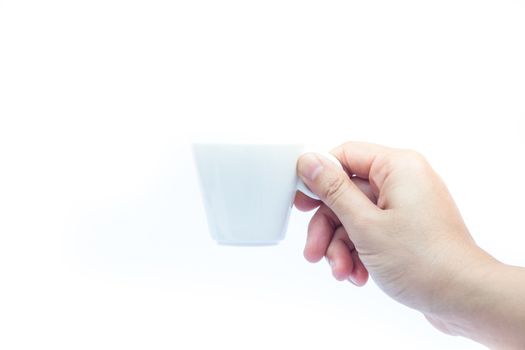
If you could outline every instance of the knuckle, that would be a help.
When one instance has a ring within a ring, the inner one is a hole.
[[[425,157],[420,153],[416,151],[412,150],[401,150],[397,157],[401,160],[404,165],[405,166],[414,171],[422,171],[428,169],[429,165]]]
[[[410,157],[412,160],[420,162],[425,162],[426,160],[424,156],[419,152],[414,150],[406,150],[407,157]]]
[[[345,179],[339,176],[327,180],[325,187],[324,196],[327,205],[330,207],[337,203],[345,191],[346,187]]]

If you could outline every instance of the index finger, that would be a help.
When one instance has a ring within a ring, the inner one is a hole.
[[[322,202],[320,200],[316,200],[310,197],[299,191],[297,191],[295,196],[294,203],[297,208],[302,211],[309,211],[315,208],[319,207]]]
[[[382,176],[377,171],[386,158],[386,156],[394,151],[395,149],[375,144],[362,142],[347,142],[334,148],[331,152],[341,163],[350,176],[354,175],[362,179],[369,181],[376,196],[377,196],[380,187],[385,174]]]
[[[378,156],[383,156],[393,151],[394,149],[375,144],[362,142],[347,142],[340,145],[333,149],[330,153],[337,157],[341,163],[349,173],[364,179],[370,179],[370,172],[372,165]]]

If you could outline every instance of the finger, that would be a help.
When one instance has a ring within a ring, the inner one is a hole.
[[[360,178],[367,180],[371,183],[373,191],[377,198],[379,194],[379,190],[382,186],[388,171],[385,166],[387,163],[388,155],[395,151],[395,149],[374,144],[359,142],[347,142],[333,149],[331,152],[341,163],[346,170],[351,174],[355,175]]]
[[[377,202],[377,198],[368,180],[365,180],[358,177],[352,177],[351,179],[354,184],[365,194],[372,203],[376,204]]]
[[[348,279],[354,269],[354,265],[351,253],[351,249],[348,244],[349,240],[344,227],[340,226],[335,230],[334,236],[329,245],[326,252],[326,257],[329,262],[332,269],[332,273],[335,278],[340,281]]]
[[[349,173],[354,174],[363,179],[369,179],[371,169],[378,156],[384,156],[394,151],[394,149],[375,144],[360,142],[347,142],[335,148],[330,152],[340,161],[343,166]]]
[[[379,210],[361,190],[350,179],[345,171],[326,158],[320,155],[312,153],[308,153],[301,156],[298,161],[298,173],[308,187],[321,198],[322,201],[344,222],[351,222],[364,215],[373,215]]]
[[[369,276],[368,271],[361,260],[357,251],[353,243],[350,239],[345,229],[341,225],[341,227],[337,229],[332,240],[333,241],[340,239],[342,241],[347,245],[351,258],[351,264],[353,267],[347,278],[351,282],[355,285],[359,287],[365,285],[367,281]],[[343,278],[344,274],[337,277]],[[330,246],[326,252],[330,251]],[[339,258],[336,255],[335,259]],[[338,264],[342,264],[341,262]]]
[[[300,191],[296,191],[294,203],[298,210],[303,211],[309,211],[318,207],[322,202],[319,200],[314,199],[306,195]],[[356,185],[374,204],[377,203],[377,199],[371,187],[370,183],[366,180],[357,177],[350,178]]]
[[[369,275],[368,271],[361,260],[357,251],[352,249],[351,254],[353,265],[353,269],[348,279],[356,286],[361,286],[365,285],[368,279]]]
[[[297,191],[295,197],[294,204],[297,208],[298,209],[302,211],[309,211],[315,208],[319,207],[319,206],[322,202],[318,200],[313,199],[310,197],[299,191]]]
[[[326,205],[322,204],[311,219],[308,227],[307,238],[304,251],[305,258],[310,262],[316,262],[322,259],[337,227],[341,225],[340,221],[334,213]]]

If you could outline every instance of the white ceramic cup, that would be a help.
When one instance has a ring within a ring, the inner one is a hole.
[[[217,143],[194,143],[193,148],[194,157],[199,175],[202,195],[205,207],[208,224],[211,235],[218,243],[230,245],[275,245],[284,238],[296,190],[299,190],[313,198],[318,199],[297,176],[296,171],[297,158],[304,152],[303,144],[239,144]],[[331,160],[341,165],[332,155]]]

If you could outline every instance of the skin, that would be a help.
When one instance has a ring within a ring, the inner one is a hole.
[[[331,267],[333,275],[337,280],[348,280],[358,286],[364,285],[370,276],[385,293],[400,303],[422,312],[433,326],[448,334],[465,336],[493,348],[510,349],[525,349],[525,269],[503,264],[478,247],[469,232],[446,186],[424,157],[414,151],[395,149],[367,143],[347,142],[330,152],[343,164],[344,171],[319,154],[304,154],[298,161],[298,174],[309,188],[320,197],[321,201],[313,200],[298,191],[295,201],[296,208],[306,211],[318,208],[309,223],[304,255],[309,262],[316,262],[325,257]]]

